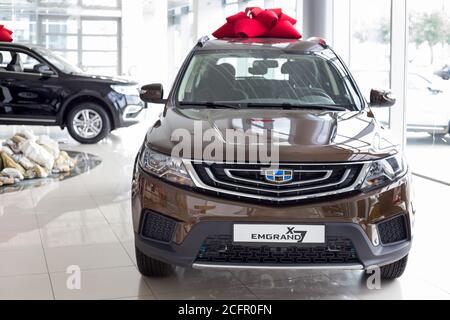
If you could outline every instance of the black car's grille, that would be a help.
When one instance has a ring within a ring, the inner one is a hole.
[[[168,243],[172,241],[177,225],[177,221],[174,220],[153,212],[148,211],[144,213],[144,219],[142,229],[142,236],[147,239]]]
[[[207,192],[211,192],[208,187],[219,189],[218,194],[230,196],[237,198],[245,197],[266,200],[266,202],[286,202],[313,198],[317,195],[344,193],[343,191],[354,192],[355,190],[351,189],[360,175],[363,165],[361,164],[348,164],[302,165],[279,165],[280,169],[291,174],[289,181],[279,183],[267,180],[266,173],[270,170],[270,166],[246,164],[212,164],[204,163],[198,164],[194,163],[193,166],[197,175],[205,186],[203,189]]]
[[[380,237],[382,244],[392,244],[408,240],[408,234],[406,218],[404,215],[400,216],[378,224],[378,229]]]
[[[326,244],[318,246],[306,246],[304,245],[279,247],[275,246],[247,246],[234,244],[231,236],[216,236],[207,238],[201,248],[196,262],[207,264],[244,265],[283,265],[300,266],[346,264],[360,264],[356,250],[351,240],[342,238],[332,237],[327,238]]]

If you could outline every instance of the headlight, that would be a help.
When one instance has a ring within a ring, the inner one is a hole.
[[[175,158],[158,153],[146,147],[145,147],[141,155],[140,160],[140,165],[146,172],[155,176],[173,183],[179,184],[191,187],[195,186],[194,185],[186,169],[182,160],[178,158]]]
[[[139,87],[135,85],[111,85],[111,88],[116,92],[120,94],[132,96],[138,96],[139,94]]]
[[[368,191],[385,186],[399,178],[400,178],[407,174],[408,170],[407,164],[404,158],[400,153],[395,156],[391,157],[377,161],[373,162],[369,168],[367,172],[366,178],[364,182],[362,187],[363,191]]]

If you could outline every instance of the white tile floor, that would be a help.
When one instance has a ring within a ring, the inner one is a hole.
[[[130,209],[130,185],[133,162],[147,127],[152,123],[148,122],[132,128],[122,129],[112,135],[104,142],[95,146],[79,146],[58,129],[33,128],[39,132],[67,141],[66,149],[90,152],[103,158],[103,163],[91,172],[73,179],[43,187],[11,194],[0,195],[0,299],[336,299],[450,299],[450,279],[448,275],[448,249],[446,241],[450,219],[447,208],[450,194],[450,188],[421,179],[416,179],[416,187],[418,215],[415,242],[408,271],[403,278],[392,283],[384,283],[381,290],[373,291],[367,289],[363,275],[359,272],[323,272],[207,271],[179,270],[172,276],[166,279],[150,279],[141,277],[135,266],[134,248]],[[67,266],[78,265],[82,270],[82,291],[67,290]],[[1,126],[0,138],[8,136],[21,128]]]

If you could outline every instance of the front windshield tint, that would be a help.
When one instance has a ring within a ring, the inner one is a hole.
[[[52,64],[61,71],[68,74],[77,73],[83,73],[83,70],[79,68],[72,64],[64,58],[54,53],[49,50],[42,48],[34,48],[35,52],[36,51]]]
[[[244,107],[248,105],[255,106],[303,106],[308,107],[319,106],[342,107],[353,110],[355,109],[352,95],[346,85],[347,81],[330,62],[318,56],[311,54],[302,54],[276,53],[252,51],[217,53],[199,52],[193,57],[181,83],[178,93],[178,99],[181,104],[203,104],[220,103]]]

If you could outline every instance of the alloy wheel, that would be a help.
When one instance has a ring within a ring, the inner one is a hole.
[[[91,139],[97,137],[101,132],[103,128],[103,121],[100,115],[95,111],[91,109],[83,109],[77,113],[73,119],[73,128],[77,134],[81,137],[85,139]]]

